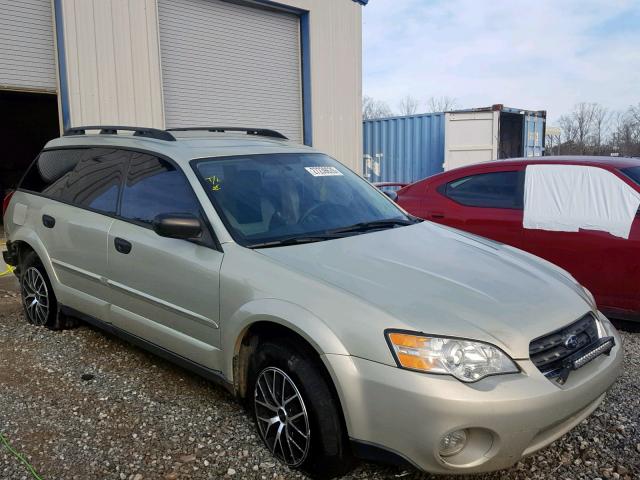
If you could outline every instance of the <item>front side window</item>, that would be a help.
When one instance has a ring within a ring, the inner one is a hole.
[[[448,183],[445,188],[444,194],[451,199],[463,205],[477,207],[515,209],[522,207],[522,191],[520,187],[520,171],[503,171],[499,172],[486,173],[465,177]]]
[[[189,213],[199,217],[199,203],[183,173],[166,161],[150,155],[141,153],[132,153],[128,172],[122,197],[121,216],[125,219],[150,225],[158,214]]]
[[[631,178],[634,182],[640,186],[640,166],[636,167],[634,167],[626,168],[621,170],[627,177]]]
[[[82,208],[86,208],[109,214],[116,214],[118,198],[129,154],[123,150],[113,149],[82,149],[80,150],[57,150],[43,153],[38,160],[38,169],[43,179],[47,180],[56,179],[41,190],[43,194],[50,197]]]
[[[338,162],[323,154],[270,154],[215,158],[194,161],[194,167],[219,214],[236,240],[247,247],[286,239],[301,238],[306,235],[333,234],[335,230],[369,222],[384,221],[411,221],[400,209],[364,180]]]
[[[635,216],[640,206],[640,193],[612,172],[599,167],[562,164],[527,165],[526,172],[523,226],[527,229],[568,232],[578,232],[582,230],[604,231],[621,238],[628,239]]]

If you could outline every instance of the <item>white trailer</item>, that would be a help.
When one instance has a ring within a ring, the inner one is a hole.
[[[542,156],[544,152],[544,147],[546,111],[531,111],[508,108],[501,105],[493,105],[492,107],[446,112],[445,117],[445,155],[443,169],[447,170],[475,163],[507,158]]]

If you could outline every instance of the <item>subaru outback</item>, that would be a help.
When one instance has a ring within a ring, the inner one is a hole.
[[[224,385],[248,406],[265,447],[284,464],[323,478],[346,472],[356,457],[407,465],[435,473],[471,473],[507,468],[563,435],[595,411],[618,374],[622,359],[621,337],[599,311],[591,294],[562,269],[518,249],[411,216],[351,170],[321,152],[290,142],[278,132],[264,129],[218,128],[167,130],[104,126],[75,128],[47,144],[5,203],[4,219],[9,241],[5,261],[17,267],[26,317],[32,324],[57,329],[72,327],[81,319]]]

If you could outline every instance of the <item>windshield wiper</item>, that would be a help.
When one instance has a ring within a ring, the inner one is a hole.
[[[364,232],[370,230],[389,228],[393,228],[397,226],[408,226],[422,221],[422,220],[414,217],[410,217],[407,219],[388,219],[365,222],[361,222],[350,226],[329,230],[328,233],[333,234],[337,234],[355,232]]]
[[[408,219],[388,219],[366,222],[362,222],[349,226],[328,230],[324,233],[297,236],[271,241],[253,244],[247,247],[254,249],[257,248],[268,248],[295,245],[318,242],[333,239],[344,238],[344,233],[355,233],[378,229],[391,228],[398,226],[407,226],[424,221],[422,219],[408,215]]]
[[[318,242],[326,240],[341,238],[343,237],[330,233],[332,234],[305,235],[266,242],[249,245],[249,248],[255,249],[256,248],[267,248],[302,244]]]

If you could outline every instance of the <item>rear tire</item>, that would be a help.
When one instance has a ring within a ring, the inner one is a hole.
[[[60,313],[56,296],[44,266],[35,252],[29,251],[22,260],[20,271],[21,298],[27,321],[35,326],[44,326],[53,330],[71,328],[77,325],[77,321]]]
[[[354,463],[339,404],[327,380],[321,371],[314,353],[298,347],[289,339],[268,340],[261,343],[251,361],[248,393],[249,403],[259,434],[265,445],[277,459],[291,468],[300,469],[313,478],[332,478],[346,473],[352,469]]]

